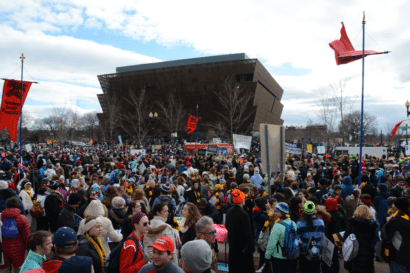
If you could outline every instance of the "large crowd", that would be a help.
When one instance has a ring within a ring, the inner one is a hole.
[[[218,263],[222,245],[217,242],[227,242],[228,262],[229,272],[322,273],[339,273],[341,266],[350,272],[373,273],[378,263],[387,262],[392,273],[410,272],[410,170],[409,160],[388,155],[381,158],[366,155],[362,160],[361,178],[359,182],[359,164],[357,156],[337,156],[332,153],[320,157],[314,154],[298,155],[287,155],[284,173],[272,173],[270,182],[262,169],[258,149],[238,155],[202,155],[188,154],[185,150],[164,149],[155,154],[131,154],[128,146],[93,145],[92,147],[72,147],[61,149],[36,149],[32,152],[24,152],[21,159],[18,152],[7,151],[1,154],[0,173],[1,255],[0,272],[30,272],[77,273],[186,272],[203,273],[218,272]],[[325,241],[331,242],[332,257],[325,262]]]

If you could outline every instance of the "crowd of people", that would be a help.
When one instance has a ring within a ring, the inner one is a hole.
[[[2,154],[0,166],[0,206],[2,226],[2,263],[0,272],[104,272],[108,273],[155,272],[187,272],[202,273],[219,272],[217,263],[219,251],[216,227],[226,228],[229,272],[265,272],[338,273],[342,266],[350,272],[375,272],[375,262],[389,262],[391,272],[410,272],[410,259],[406,258],[410,249],[410,183],[409,160],[389,156],[381,158],[367,156],[363,159],[360,182],[358,158],[332,155],[327,157],[287,155],[284,174],[272,173],[270,182],[262,170],[260,156],[256,151],[239,155],[191,155],[166,149],[158,154],[131,154],[128,146],[112,147],[94,145],[86,148],[47,149],[23,154],[21,159],[18,153],[8,152]],[[355,234],[357,251],[348,261],[341,259],[343,241],[352,238],[351,234]],[[324,261],[322,256],[324,237],[334,244],[330,265]]]

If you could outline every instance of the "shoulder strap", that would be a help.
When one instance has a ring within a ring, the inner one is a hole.
[[[136,246],[136,251],[133,259],[133,263],[135,261],[138,255],[139,249],[139,243],[133,236],[129,236],[127,239],[127,240],[129,239],[133,240]]]

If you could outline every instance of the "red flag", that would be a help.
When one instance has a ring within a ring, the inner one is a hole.
[[[187,134],[189,134],[195,132],[196,128],[196,125],[199,119],[200,118],[198,118],[194,116],[190,115],[188,119],[187,128]]]
[[[330,43],[329,45],[335,52],[335,57],[337,65],[349,63],[362,58],[363,51],[362,50],[358,50],[358,51],[354,49],[347,35],[343,22],[342,21],[341,36],[340,40],[336,40]],[[382,54],[382,52],[378,52],[370,50],[365,50],[365,56],[369,55],[370,54]]]
[[[391,133],[392,137],[394,137],[399,127],[404,121],[409,120],[410,120],[410,119],[405,119],[407,120],[404,120],[395,125],[395,126],[392,131]]]
[[[3,89],[3,93],[0,114],[0,131],[7,127],[8,132],[12,141],[15,142],[17,137],[17,132],[18,122],[21,114],[20,110],[21,106],[21,81],[13,80],[5,80]],[[32,83],[30,82],[23,82],[23,99],[22,103],[24,106],[24,103]]]

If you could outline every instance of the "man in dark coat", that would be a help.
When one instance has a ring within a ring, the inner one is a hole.
[[[253,254],[255,249],[254,235],[252,231],[248,214],[242,209],[245,199],[245,194],[239,190],[236,189],[232,191],[232,200],[235,205],[228,210],[226,218],[226,227],[228,231],[229,255],[229,272],[234,273],[238,273],[245,272],[243,273],[254,272]]]
[[[78,229],[78,225],[75,218],[75,212],[78,208],[82,200],[81,196],[77,193],[73,192],[68,198],[68,202],[67,203],[61,211],[58,218],[58,226],[61,227],[69,227],[76,231],[77,233]]]
[[[207,216],[213,219],[214,223],[220,224],[220,214],[216,207],[211,203],[210,203],[204,198],[203,197],[200,201],[200,211],[201,215]]]
[[[20,198],[16,193],[16,192],[9,188],[8,189],[8,184],[6,181],[2,180],[0,180],[0,213],[4,210],[6,209],[5,203],[7,199],[12,198],[10,197],[15,197],[19,200],[20,206],[20,210],[22,215],[26,215],[24,207]]]
[[[45,198],[44,207],[46,214],[48,222],[49,222],[50,230],[54,234],[58,228],[58,217],[60,213],[60,207],[62,200],[62,195],[58,193],[57,188],[58,190],[58,185],[56,182],[52,181],[51,180],[48,191],[46,193],[47,197]]]

